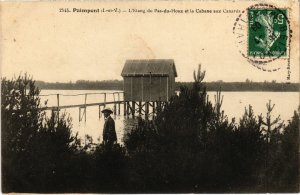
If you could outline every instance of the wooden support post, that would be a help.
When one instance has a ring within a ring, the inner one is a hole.
[[[99,120],[101,117],[101,105],[99,105]]]
[[[106,93],[104,93],[104,107],[106,107]]]
[[[145,102],[145,116],[148,117],[149,113],[149,102]]]
[[[132,112],[132,115],[134,118],[135,114],[135,101],[132,101],[132,110],[131,108]]]
[[[59,110],[60,103],[59,100],[59,94],[57,94],[57,109]]]
[[[81,108],[79,106],[79,123],[81,120]]]
[[[114,103],[114,105],[113,112],[115,116],[117,112],[116,109],[116,103]]]
[[[152,102],[152,104],[153,108],[152,106],[153,112],[153,116],[155,114],[156,110],[155,105],[156,107],[155,102]]]
[[[140,116],[142,113],[142,102],[140,100],[138,104],[139,108],[138,111]]]
[[[126,106],[126,102],[124,100],[123,105],[124,103],[124,108],[123,113],[125,117],[127,115],[127,111],[126,108],[127,110]]]
[[[130,113],[130,105],[129,100],[127,103],[126,101],[127,107],[127,115],[131,114]]]
[[[118,115],[120,115],[120,114],[121,110],[120,112],[121,108],[120,97],[120,93],[118,91]]]
[[[82,107],[79,107],[79,122],[81,122],[83,118],[84,116],[85,118],[85,122],[86,120],[86,109],[83,105]]]
[[[59,113],[60,109],[59,106],[60,108],[59,94],[57,94],[57,120],[59,120]]]
[[[86,123],[86,106],[84,109],[84,113],[85,121]]]
[[[157,101],[157,109],[156,107],[157,111],[157,112],[161,111],[161,101]]]
[[[158,107],[157,105],[157,110],[160,111],[162,110],[162,104],[160,96],[159,99],[157,103]]]
[[[117,113],[117,107],[116,103],[114,103],[114,107],[113,110],[114,108],[113,112],[114,110],[114,115],[118,114]],[[116,100],[115,93],[113,93],[114,102],[116,102]]]
[[[85,94],[85,100],[84,107],[84,111],[85,123],[86,121],[86,106],[87,98],[87,94]]]

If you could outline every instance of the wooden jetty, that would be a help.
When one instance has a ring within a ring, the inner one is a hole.
[[[113,105],[113,110],[115,115],[121,115],[121,107],[123,107],[123,113],[125,117],[131,115],[133,118],[137,114],[141,116],[144,115],[146,120],[150,114],[154,116],[157,111],[162,109],[166,106],[171,95],[175,94],[175,78],[177,74],[174,60],[168,59],[154,59],[148,60],[127,60],[122,71],[121,76],[123,77],[124,83],[123,87],[124,91],[108,93],[90,93],[71,95],[55,94],[43,95],[45,96],[56,95],[57,102],[56,106],[44,107],[40,110],[51,110],[59,116],[59,112],[61,109],[74,108],[79,107],[79,121],[86,120],[86,108],[92,106],[98,106],[99,110],[99,118],[101,118],[101,110],[108,105]],[[60,96],[84,96],[84,101],[82,104],[66,105],[60,105]],[[103,95],[103,102],[87,103],[88,96],[97,95]]]
[[[166,105],[165,101],[144,102],[138,101],[139,102],[133,101],[125,101],[120,95],[125,93],[123,92],[101,93],[94,93],[76,94],[72,95],[56,94],[40,95],[43,96],[56,96],[56,102],[57,100],[56,106],[42,107],[41,110],[50,110],[59,116],[59,112],[63,109],[75,108],[79,108],[79,122],[84,120],[85,121],[87,120],[86,115],[87,111],[87,107],[98,106],[99,118],[103,117],[101,111],[105,106],[113,106],[114,115],[119,115],[123,114],[125,116],[130,116],[134,117],[137,115],[145,115],[145,118],[148,118],[149,115],[155,115],[156,111],[162,109]],[[69,96],[70,98],[78,96],[84,96],[84,103],[80,104],[60,105],[60,101],[62,96]],[[94,95],[102,95],[104,100],[104,101],[92,103],[87,103],[87,97]],[[113,101],[106,101],[107,97],[109,99],[113,99]],[[121,110],[123,111],[121,114]]]
[[[56,99],[57,103],[56,106],[42,107],[41,110],[50,110],[54,112],[59,114],[59,111],[62,109],[75,108],[79,107],[79,121],[82,121],[84,117],[84,121],[86,121],[86,108],[89,107],[94,106],[98,106],[99,110],[99,119],[101,116],[101,110],[108,105],[113,105],[114,114],[120,114],[121,107],[122,106],[120,105],[125,103],[123,99],[122,101],[120,95],[124,93],[122,92],[114,92],[110,93],[92,93],[76,94],[72,95],[56,94],[40,95],[43,96],[47,96],[56,95]],[[60,105],[60,97],[62,97],[63,96],[73,97],[80,96],[84,96],[84,103],[80,104],[62,105]],[[102,95],[104,100],[100,102],[88,103],[87,104],[87,100],[88,96],[92,96],[93,95]],[[107,98],[112,99],[112,101],[107,101]],[[112,96],[113,97],[108,97],[108,96]]]

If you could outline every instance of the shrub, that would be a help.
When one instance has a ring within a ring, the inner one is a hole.
[[[24,77],[20,76],[18,78],[10,80],[3,78],[1,82],[1,116],[2,158],[3,188],[4,192],[18,191],[26,188],[26,180],[29,173],[24,171],[24,168],[29,166],[31,163],[30,158],[28,157],[31,152],[30,149],[33,140],[42,124],[42,114],[39,110],[40,100],[38,96],[40,91],[34,86],[34,82],[26,74]]]
[[[40,110],[40,100],[39,96],[40,90],[35,86],[35,82],[26,75],[10,80],[3,78],[1,82],[1,100],[2,150],[2,184],[4,192],[46,192],[56,190],[60,190],[64,188],[66,174],[65,169],[68,165],[70,157],[76,150],[78,143],[77,136],[73,136],[71,132],[71,122],[64,114],[58,119],[57,115],[52,114],[50,118],[46,118],[45,113]]]
[[[271,145],[272,149],[271,150],[272,153],[271,160],[268,172],[269,174],[270,191],[277,192],[287,192],[291,193],[299,192],[299,131],[299,110],[294,112],[292,119],[288,123],[281,134],[279,134],[277,139],[279,143],[275,146],[275,144]]]
[[[128,174],[127,163],[126,151],[124,147],[118,144],[114,144],[113,146],[102,144],[98,145],[94,154],[92,155],[94,163],[93,168],[93,178],[94,182],[93,191],[97,192],[121,193],[126,190]]]
[[[216,190],[226,184],[227,176],[231,176],[230,151],[230,145],[227,144],[231,138],[231,133],[234,127],[232,123],[228,121],[224,113],[220,112],[220,105],[213,106],[208,100],[205,87],[201,82],[204,77],[204,73],[198,71],[193,87],[189,89],[183,85],[178,96],[173,96],[163,110],[157,113],[157,117],[152,121],[144,121],[140,123],[138,127],[132,130],[127,136],[125,143],[131,158],[131,167],[133,167],[133,174],[137,179],[134,180],[137,192],[202,192],[206,190]],[[214,170],[210,169],[214,166]]]
[[[222,101],[221,90],[216,93],[214,106],[208,99],[205,86],[202,82],[205,74],[201,72],[199,67],[198,75],[194,74],[195,81],[192,87],[181,86],[179,96],[173,96],[163,109],[158,112],[156,118],[152,121],[141,121],[127,136],[125,143],[130,159],[130,182],[135,192],[160,193],[223,192],[297,192],[298,170],[298,157],[299,114],[295,113],[294,117],[287,127],[283,131],[283,124],[278,117],[272,120],[272,111],[275,105],[271,105],[271,102],[267,103],[267,114],[265,118],[261,116],[255,117],[251,105],[245,112],[239,123],[235,125],[235,119],[229,120],[221,109]]]

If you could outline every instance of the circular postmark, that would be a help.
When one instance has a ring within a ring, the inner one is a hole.
[[[290,28],[290,22],[288,18],[288,9],[278,8],[272,5],[263,3],[259,3],[251,6],[241,12],[235,20],[233,28],[233,33],[235,36],[235,43],[241,55],[253,66],[261,70],[270,72],[279,70],[283,64],[279,63],[274,63],[279,60],[284,60],[289,64],[290,47],[289,47],[291,40],[292,32]]]

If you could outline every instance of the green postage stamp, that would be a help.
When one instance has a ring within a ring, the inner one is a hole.
[[[262,57],[262,56],[271,58],[276,57],[287,57],[288,39],[288,21],[287,17],[288,11],[287,9],[265,8],[260,8],[254,7],[248,9],[248,56],[251,57]]]
[[[263,71],[270,72],[278,71],[286,67],[288,74],[287,78],[290,78],[289,75],[291,48],[293,30],[291,25],[293,25],[290,21],[290,17],[293,13],[293,10],[284,6],[275,6],[271,4],[263,3],[258,3],[248,7],[239,14],[234,23],[233,32],[236,38],[236,45],[241,55],[253,66]]]

